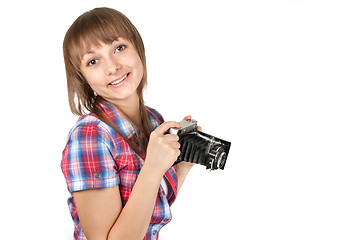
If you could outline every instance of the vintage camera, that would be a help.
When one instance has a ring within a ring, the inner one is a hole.
[[[206,166],[207,169],[213,170],[220,169],[224,169],[229,151],[231,143],[229,142],[215,137],[197,130],[197,121],[193,119],[189,120],[184,120],[179,123],[183,126],[179,129],[173,128],[169,129],[169,133],[179,135],[179,142],[181,145],[180,149],[181,153],[176,161],[174,165],[182,161],[200,164]]]

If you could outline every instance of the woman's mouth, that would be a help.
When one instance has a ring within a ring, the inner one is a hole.
[[[129,73],[126,74],[119,79],[114,81],[109,84],[110,85],[117,85],[124,81],[129,75]]]

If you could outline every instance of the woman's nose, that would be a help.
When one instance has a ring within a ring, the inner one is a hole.
[[[108,58],[107,65],[107,69],[108,75],[115,74],[121,67],[120,63],[119,63],[118,59],[115,58],[115,56],[112,56]]]

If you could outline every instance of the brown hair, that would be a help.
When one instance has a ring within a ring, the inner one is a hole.
[[[96,8],[81,15],[75,20],[66,33],[63,44],[63,52],[66,71],[69,105],[72,113],[78,115],[87,114],[88,112],[96,114],[99,118],[110,126],[125,139],[128,144],[138,153],[145,154],[150,133],[152,132],[143,98],[143,90],[147,83],[146,59],[143,41],[139,33],[135,27],[125,15],[118,11],[110,8]],[[91,88],[82,74],[80,70],[81,59],[84,53],[93,45],[98,46],[102,43],[109,44],[120,37],[131,42],[137,51],[143,65],[143,77],[137,89],[137,93],[139,98],[139,107],[143,125],[144,137],[142,151],[140,151],[134,141],[130,141],[126,139],[118,128],[108,117],[104,115],[97,101],[98,97]]]

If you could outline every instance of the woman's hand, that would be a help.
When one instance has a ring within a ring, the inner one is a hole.
[[[147,148],[146,158],[144,166],[148,167],[156,173],[160,174],[162,176],[172,165],[177,159],[180,154],[180,145],[178,141],[179,137],[174,134],[165,134],[169,128],[179,128],[182,126],[177,122],[172,121],[170,122],[165,122],[159,126],[151,133],[149,142]]]

